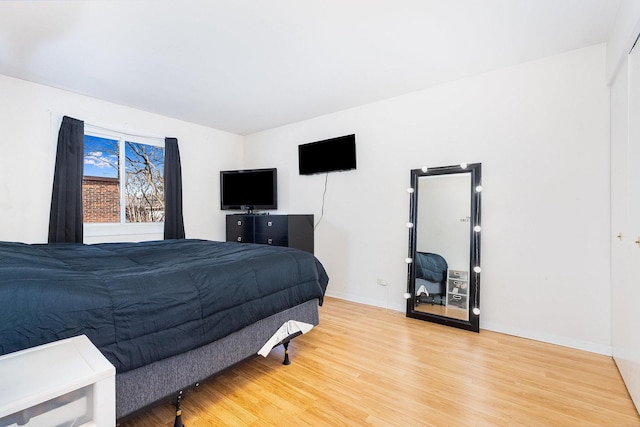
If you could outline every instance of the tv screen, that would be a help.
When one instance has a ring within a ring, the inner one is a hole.
[[[299,171],[300,175],[310,175],[320,173],[335,171],[343,171],[356,169],[356,159],[355,134],[304,144],[298,146],[299,162]]]
[[[233,170],[220,172],[220,201],[222,210],[245,210],[249,211],[256,210],[277,209],[277,168],[269,169]]]

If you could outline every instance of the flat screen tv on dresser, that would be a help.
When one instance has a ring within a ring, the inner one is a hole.
[[[220,205],[222,210],[244,210],[251,212],[255,210],[277,210],[277,168],[264,169],[229,170],[220,172]]]

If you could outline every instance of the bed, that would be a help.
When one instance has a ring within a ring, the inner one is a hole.
[[[285,323],[291,320],[318,325],[318,307],[322,303],[328,280],[325,270],[312,254],[291,248],[189,239],[137,243],[73,244],[46,245],[0,242],[0,301],[4,302],[0,315],[0,355],[81,334],[85,334],[116,368],[116,418],[122,419],[254,355]]]
[[[441,255],[417,251],[415,258],[415,286],[416,304],[423,303],[427,303],[445,305],[445,296],[448,265],[445,259]]]

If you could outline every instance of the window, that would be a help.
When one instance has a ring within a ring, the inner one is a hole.
[[[116,224],[143,223],[156,223],[164,221],[164,181],[163,177],[164,161],[164,142],[148,141],[131,141],[133,138],[113,133],[102,134],[85,131],[84,146],[83,199],[83,215],[85,223]]]

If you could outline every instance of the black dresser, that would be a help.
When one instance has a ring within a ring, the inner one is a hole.
[[[275,215],[253,214],[232,214],[226,216],[226,240],[235,242],[264,244],[296,248],[314,253],[314,230],[313,215]]]

